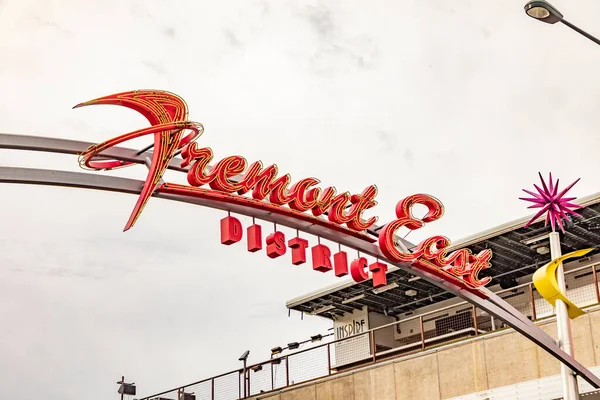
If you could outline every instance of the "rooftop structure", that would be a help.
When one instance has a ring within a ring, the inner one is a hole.
[[[453,298],[453,295],[428,282],[399,269],[391,267],[388,273],[388,284],[384,290],[374,290],[370,281],[356,283],[350,279],[305,295],[290,300],[285,304],[289,309],[333,319],[338,318],[366,306],[371,310],[389,316],[399,316],[409,314],[414,310]],[[518,285],[523,278],[529,276],[538,268],[550,261],[549,240],[550,226],[545,226],[542,218],[525,228],[530,217],[525,217],[451,243],[450,251],[466,247],[477,253],[485,249],[493,250],[492,267],[481,272],[481,276],[492,276],[490,287],[493,291],[510,288]],[[588,258],[600,252],[600,192],[580,199],[574,202],[584,207],[578,211],[584,218],[573,217],[565,227],[565,234],[561,236],[562,253],[584,248],[594,248]]]
[[[376,289],[367,281],[359,283],[349,280],[288,301],[287,308],[333,320],[332,341],[325,341],[322,335],[305,341],[307,346],[274,347],[272,358],[250,366],[247,370],[239,369],[150,396],[141,399],[148,400],[160,397],[170,399],[180,398],[183,392],[194,392],[201,398],[243,398],[245,380],[248,386],[248,396],[262,399],[274,392],[333,378],[398,360],[408,360],[434,350],[441,350],[489,335],[494,337],[510,332],[504,323],[474,306],[433,285],[402,270],[390,266],[388,273],[388,286]],[[525,227],[530,218],[523,218],[455,242],[449,251],[467,247],[475,253],[487,248],[493,250],[492,267],[483,272],[494,279],[490,289],[535,323],[552,323],[555,309],[536,292],[530,278],[535,270],[550,261],[549,240],[550,227],[545,227],[543,219]],[[564,253],[586,248],[594,249],[586,257],[565,263],[566,296],[588,312],[597,312],[600,302],[599,275],[600,259],[600,193],[579,199],[581,218],[574,218],[567,222],[561,240]],[[596,394],[586,387],[585,392],[591,399]],[[527,383],[537,387],[537,380]],[[550,382],[560,381],[553,377]]]

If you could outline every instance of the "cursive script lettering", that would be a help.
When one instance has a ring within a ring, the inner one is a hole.
[[[382,253],[390,260],[401,262],[412,262],[436,275],[453,278],[459,278],[473,288],[479,287],[487,284],[491,278],[487,277],[480,279],[479,274],[482,270],[490,268],[491,250],[487,249],[475,255],[468,249],[461,249],[448,254],[449,240],[443,236],[434,236],[424,240],[411,252],[405,252],[396,246],[394,239],[399,228],[404,227],[413,230],[419,229],[427,223],[439,219],[443,214],[443,204],[432,196],[421,194],[416,194],[400,201],[396,207],[396,215],[398,219],[387,224],[382,230],[379,236],[379,242]],[[417,218],[412,215],[412,207],[417,204],[425,205],[429,211],[423,218]]]
[[[291,209],[302,212],[311,211],[314,216],[318,216],[328,212],[327,218],[331,222],[341,225],[346,224],[348,228],[357,231],[364,231],[376,223],[378,217],[363,218],[363,213],[367,210],[373,208],[377,203],[374,199],[377,193],[377,188],[373,185],[369,186],[360,194],[351,195],[347,192],[336,194],[336,188],[328,187],[323,190],[314,186],[321,182],[315,178],[305,178],[291,185],[291,176],[288,174],[278,177],[278,168],[274,165],[264,168],[260,161],[253,163],[246,170],[247,162],[242,156],[230,156],[221,160],[208,172],[208,167],[214,156],[211,148],[199,148],[195,141],[184,149],[182,153],[184,159],[182,166],[190,166],[188,173],[188,183],[192,186],[199,187],[208,184],[211,189],[227,193],[235,193],[242,195],[252,191],[251,196],[256,200],[263,200],[267,198],[270,203],[281,206],[288,205]],[[244,174],[239,181],[232,180],[233,176]]]

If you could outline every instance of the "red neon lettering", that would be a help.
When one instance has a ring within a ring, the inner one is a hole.
[[[492,256],[492,251],[488,249],[482,251],[474,258],[477,260],[472,263],[464,270],[470,273],[464,278],[467,282],[476,287],[487,285],[491,281],[491,277],[486,277],[480,280],[478,276],[481,270],[490,268],[491,266],[489,262]]]
[[[242,229],[241,222],[237,218],[230,216],[224,218],[220,220],[221,234],[221,243],[225,245],[230,245],[236,243],[240,241],[242,237]]]
[[[291,255],[292,253],[292,264],[297,265],[302,264],[306,262],[306,249],[308,246],[308,240],[299,237],[295,237],[288,241],[288,245],[292,250]]]
[[[277,174],[278,170],[274,164],[261,171],[259,169],[255,175],[255,176],[248,175],[244,177],[244,180],[248,179],[249,182],[246,185],[253,188],[252,197],[257,200],[263,200],[269,193],[273,180]]]
[[[369,265],[369,269],[372,273],[373,283],[373,287],[376,288],[387,285],[387,276],[386,278],[387,265],[378,261]]]
[[[293,196],[286,194],[289,183],[290,185],[291,177],[288,173],[276,179],[270,186],[269,189],[270,190],[269,201],[274,204],[280,205],[284,205],[293,200]]]
[[[289,202],[289,207],[295,210],[302,212],[306,211],[312,208],[316,205],[316,200],[308,201],[306,192],[309,187],[317,185],[320,181],[315,178],[306,178],[298,182],[291,187],[290,191],[293,197],[290,203]]]
[[[240,188],[237,194],[242,195],[250,191],[256,183],[254,178],[262,169],[262,162],[258,161],[251,164],[246,171],[243,178],[240,182]]]
[[[361,282],[368,279],[368,274],[366,270],[368,267],[368,262],[366,258],[361,257],[351,262],[350,270],[352,278],[357,282]]]
[[[340,277],[344,276],[348,274],[348,264],[347,253],[343,251],[340,251],[335,254],[334,255],[334,268],[335,276]]]
[[[377,203],[374,199],[377,194],[377,188],[375,185],[371,185],[364,190],[360,195],[353,195],[350,200],[352,204],[348,213],[348,215],[352,218],[346,225],[351,229],[359,231],[365,230],[375,224],[378,218],[376,217],[372,217],[364,221],[362,216],[363,212],[377,205]]]
[[[336,192],[336,188],[328,187],[323,191],[319,188],[313,188],[308,192],[306,197],[308,202],[314,202],[314,205],[311,210],[314,216],[319,216],[323,214],[330,208],[332,199]]]
[[[339,224],[344,224],[352,220],[352,217],[345,214],[344,210],[351,197],[349,193],[345,192],[339,194],[332,200],[328,216],[329,221]]]
[[[492,254],[491,250],[486,249],[475,255],[468,249],[459,249],[446,256],[449,241],[445,238],[447,242],[441,242],[447,244],[430,254],[424,251],[423,257],[431,260],[437,265],[456,276],[463,277],[464,280],[475,287],[483,286],[489,283],[492,278],[488,277],[481,279],[478,276],[481,270],[490,268],[489,260],[491,259]]]
[[[258,251],[262,249],[262,233],[261,226],[257,224],[254,224],[247,228],[247,236],[248,252],[254,252]]]
[[[187,175],[188,183],[193,186],[201,186],[210,182],[214,177],[210,174],[206,174],[205,171],[213,157],[213,151],[209,148],[198,149],[197,143],[193,142],[185,148],[185,149],[181,154],[185,156],[183,164],[192,164]]]
[[[369,186],[361,194],[337,193],[335,187],[315,188],[319,181],[314,178],[306,178],[292,185],[289,173],[277,178],[278,170],[275,164],[263,169],[262,162],[255,162],[248,167],[245,159],[240,156],[225,157],[209,170],[209,165],[213,159],[213,151],[209,148],[201,148],[193,141],[204,131],[201,124],[184,120],[187,116],[187,107],[182,99],[175,95],[153,91],[133,91],[108,96],[77,105],[76,107],[92,104],[114,104],[129,107],[143,114],[153,126],[123,135],[91,147],[81,154],[80,164],[93,169],[110,169],[131,165],[131,162],[108,159],[96,160],[96,156],[107,149],[133,138],[153,134],[156,142],[153,160],[139,198],[125,227],[126,231],[134,225],[149,197],[155,192],[168,193],[255,208],[327,227],[369,242],[373,240],[363,233],[377,221],[376,217],[364,218],[363,213],[376,205],[377,186]],[[449,253],[450,241],[442,236],[434,236],[422,241],[412,252],[395,243],[397,230],[403,226],[413,231],[422,228],[425,224],[439,219],[443,213],[442,203],[431,196],[417,193],[400,201],[396,206],[396,220],[386,225],[379,234],[380,249],[387,258],[395,262],[411,262],[412,266],[471,288],[476,288],[487,284],[491,278],[479,279],[479,272],[490,267],[491,251],[487,249],[475,254],[468,249],[462,249]],[[362,256],[351,263],[350,273],[355,281],[360,282],[368,279],[367,267],[372,273],[374,287],[386,285],[387,265],[378,261],[370,265]],[[182,167],[190,166],[187,176],[190,186],[159,182],[176,153],[181,148],[183,157]],[[220,221],[222,244],[229,245],[239,242],[243,236],[240,220],[229,216]],[[312,248],[313,269],[324,272],[332,270],[331,251],[326,246],[320,244]],[[275,232],[266,238],[268,257],[275,258],[286,253],[285,237],[282,232]],[[307,240],[296,238],[289,241],[292,252],[292,261],[297,265],[306,261]],[[248,228],[248,251],[253,252],[262,249],[261,226],[254,225]],[[341,251],[334,255],[335,274],[340,277],[348,273],[347,254]],[[416,218],[412,213],[413,205],[425,205],[429,211],[423,218]],[[298,213],[310,211],[317,217],[327,213],[327,220]],[[240,198],[229,194],[243,195],[252,191],[252,198]],[[208,184],[211,190],[195,189]],[[245,172],[243,180],[232,179]],[[331,224],[346,224],[348,230]],[[185,129],[193,131],[185,137],[182,133]],[[261,203],[268,197],[271,204]],[[287,210],[280,208],[289,205]]]
[[[241,189],[242,184],[231,181],[231,178],[243,172],[246,167],[246,160],[240,156],[230,156],[219,161],[215,166],[211,172],[212,180],[208,183],[212,189],[228,193],[236,192]]]
[[[474,256],[468,249],[461,249],[447,255],[447,249],[450,245],[450,241],[442,236],[433,236],[421,242],[413,252],[406,253],[400,250],[394,243],[395,233],[402,225],[412,230],[420,229],[427,223],[439,219],[443,213],[443,204],[430,195],[418,194],[402,199],[396,206],[396,214],[398,219],[386,225],[380,232],[379,241],[381,251],[390,260],[402,262],[413,262],[437,275],[444,274],[451,278],[461,280],[474,288],[488,284],[491,278],[479,279],[478,275],[480,271],[490,267],[491,251],[486,249]],[[423,218],[415,218],[412,214],[412,207],[417,204],[425,205],[429,210]]]
[[[443,213],[443,205],[436,199],[431,196],[419,194],[408,197],[397,203],[396,210],[397,220],[393,221],[385,226],[380,233],[379,238],[379,242],[382,252],[388,259],[403,262],[413,261],[422,255],[422,250],[420,246],[412,253],[403,253],[395,244],[394,238],[398,229],[404,226],[412,230],[416,230],[424,226],[426,222],[431,222],[441,217]],[[421,219],[414,218],[412,215],[412,205],[421,204],[428,207],[428,213]]]
[[[290,186],[291,178],[289,173],[277,178],[278,170],[277,165],[271,165],[263,169],[261,161],[252,163],[246,170],[247,163],[242,156],[230,156],[219,161],[210,172],[207,172],[208,166],[214,157],[211,148],[201,148],[194,142],[187,146],[182,153],[184,159],[182,166],[191,165],[188,175],[189,185],[198,187],[207,184],[214,190],[229,193],[245,194],[251,190],[253,199],[261,201],[268,197],[270,203],[281,206],[288,205],[291,209],[301,212],[310,210],[314,216],[320,216],[327,212],[329,221],[339,225],[346,224],[348,228],[357,231],[366,230],[376,222],[377,218],[373,217],[363,221],[362,213],[366,210],[376,205],[374,198],[377,193],[376,186],[369,186],[359,195],[352,195],[347,192],[336,195],[336,189],[332,187],[323,189],[312,187],[319,183],[319,179],[313,178],[303,179]],[[241,174],[246,171],[242,179],[238,182],[232,181],[233,177]]]
[[[286,252],[285,240],[285,236],[283,232],[279,231],[275,231],[275,232],[267,236],[266,240],[267,248],[267,253],[268,257],[272,258],[276,258],[281,256],[285,254]]]
[[[332,270],[331,255],[331,250],[326,246],[322,244],[319,244],[311,248],[312,255],[313,269],[314,270],[322,272],[327,272]]]

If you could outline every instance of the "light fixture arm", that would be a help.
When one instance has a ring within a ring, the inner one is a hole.
[[[530,0],[525,6],[524,8],[527,15],[542,22],[550,24],[554,24],[558,22],[561,22],[578,33],[599,45],[600,45],[600,40],[567,21],[564,18],[563,14],[561,13],[553,6],[545,0]]]
[[[597,38],[586,32],[574,25],[564,19],[561,19],[560,22],[561,22],[570,28],[589,39],[599,45],[600,45],[600,40]]]

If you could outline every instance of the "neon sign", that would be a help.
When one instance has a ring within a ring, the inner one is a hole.
[[[135,223],[154,192],[168,193],[210,200],[264,210],[282,217],[310,222],[371,243],[378,241],[364,232],[375,224],[378,218],[363,215],[376,205],[377,187],[371,184],[358,194],[346,192],[338,193],[334,187],[319,188],[319,179],[311,177],[294,182],[289,174],[280,175],[276,164],[265,167],[259,160],[250,164],[241,156],[230,156],[220,159],[213,167],[209,166],[215,156],[211,148],[199,146],[196,140],[204,131],[202,124],[187,120],[188,110],[185,101],[175,94],[163,91],[142,90],[119,93],[79,104],[73,108],[98,104],[120,105],[137,111],[147,118],[152,126],[128,133],[89,148],[80,154],[80,166],[95,170],[108,170],[129,166],[128,162],[106,159],[101,152],[126,141],[148,135],[154,135],[154,149],[147,178],[124,230],[130,229]],[[456,283],[469,290],[477,289],[490,281],[489,277],[480,280],[479,272],[490,267],[491,251],[486,250],[474,255],[467,249],[461,249],[448,254],[449,240],[442,236],[434,236],[423,241],[412,251],[404,251],[395,245],[395,232],[403,226],[414,231],[443,216],[443,204],[430,195],[418,194],[402,199],[396,206],[397,219],[384,226],[379,235],[378,243],[382,253],[389,261],[410,263],[415,267]],[[339,277],[350,274],[356,282],[366,281],[371,271],[374,288],[387,285],[386,273],[387,265],[379,260],[370,264],[365,257],[358,257],[349,263],[347,253],[341,250],[335,254],[319,240],[318,244],[310,248],[313,269],[322,272],[332,271]],[[285,233],[276,229],[263,240],[262,226],[254,223],[246,229],[247,250],[254,253],[264,248],[268,258],[282,257],[290,249],[293,265],[307,263],[308,240],[297,236],[286,241]],[[221,220],[221,244],[228,245],[240,242],[244,236],[240,220],[230,215]],[[188,167],[187,178],[189,185],[162,182],[163,174],[179,151],[183,156],[181,167]],[[418,204],[425,205],[429,212],[422,218],[414,218],[411,207]]]

